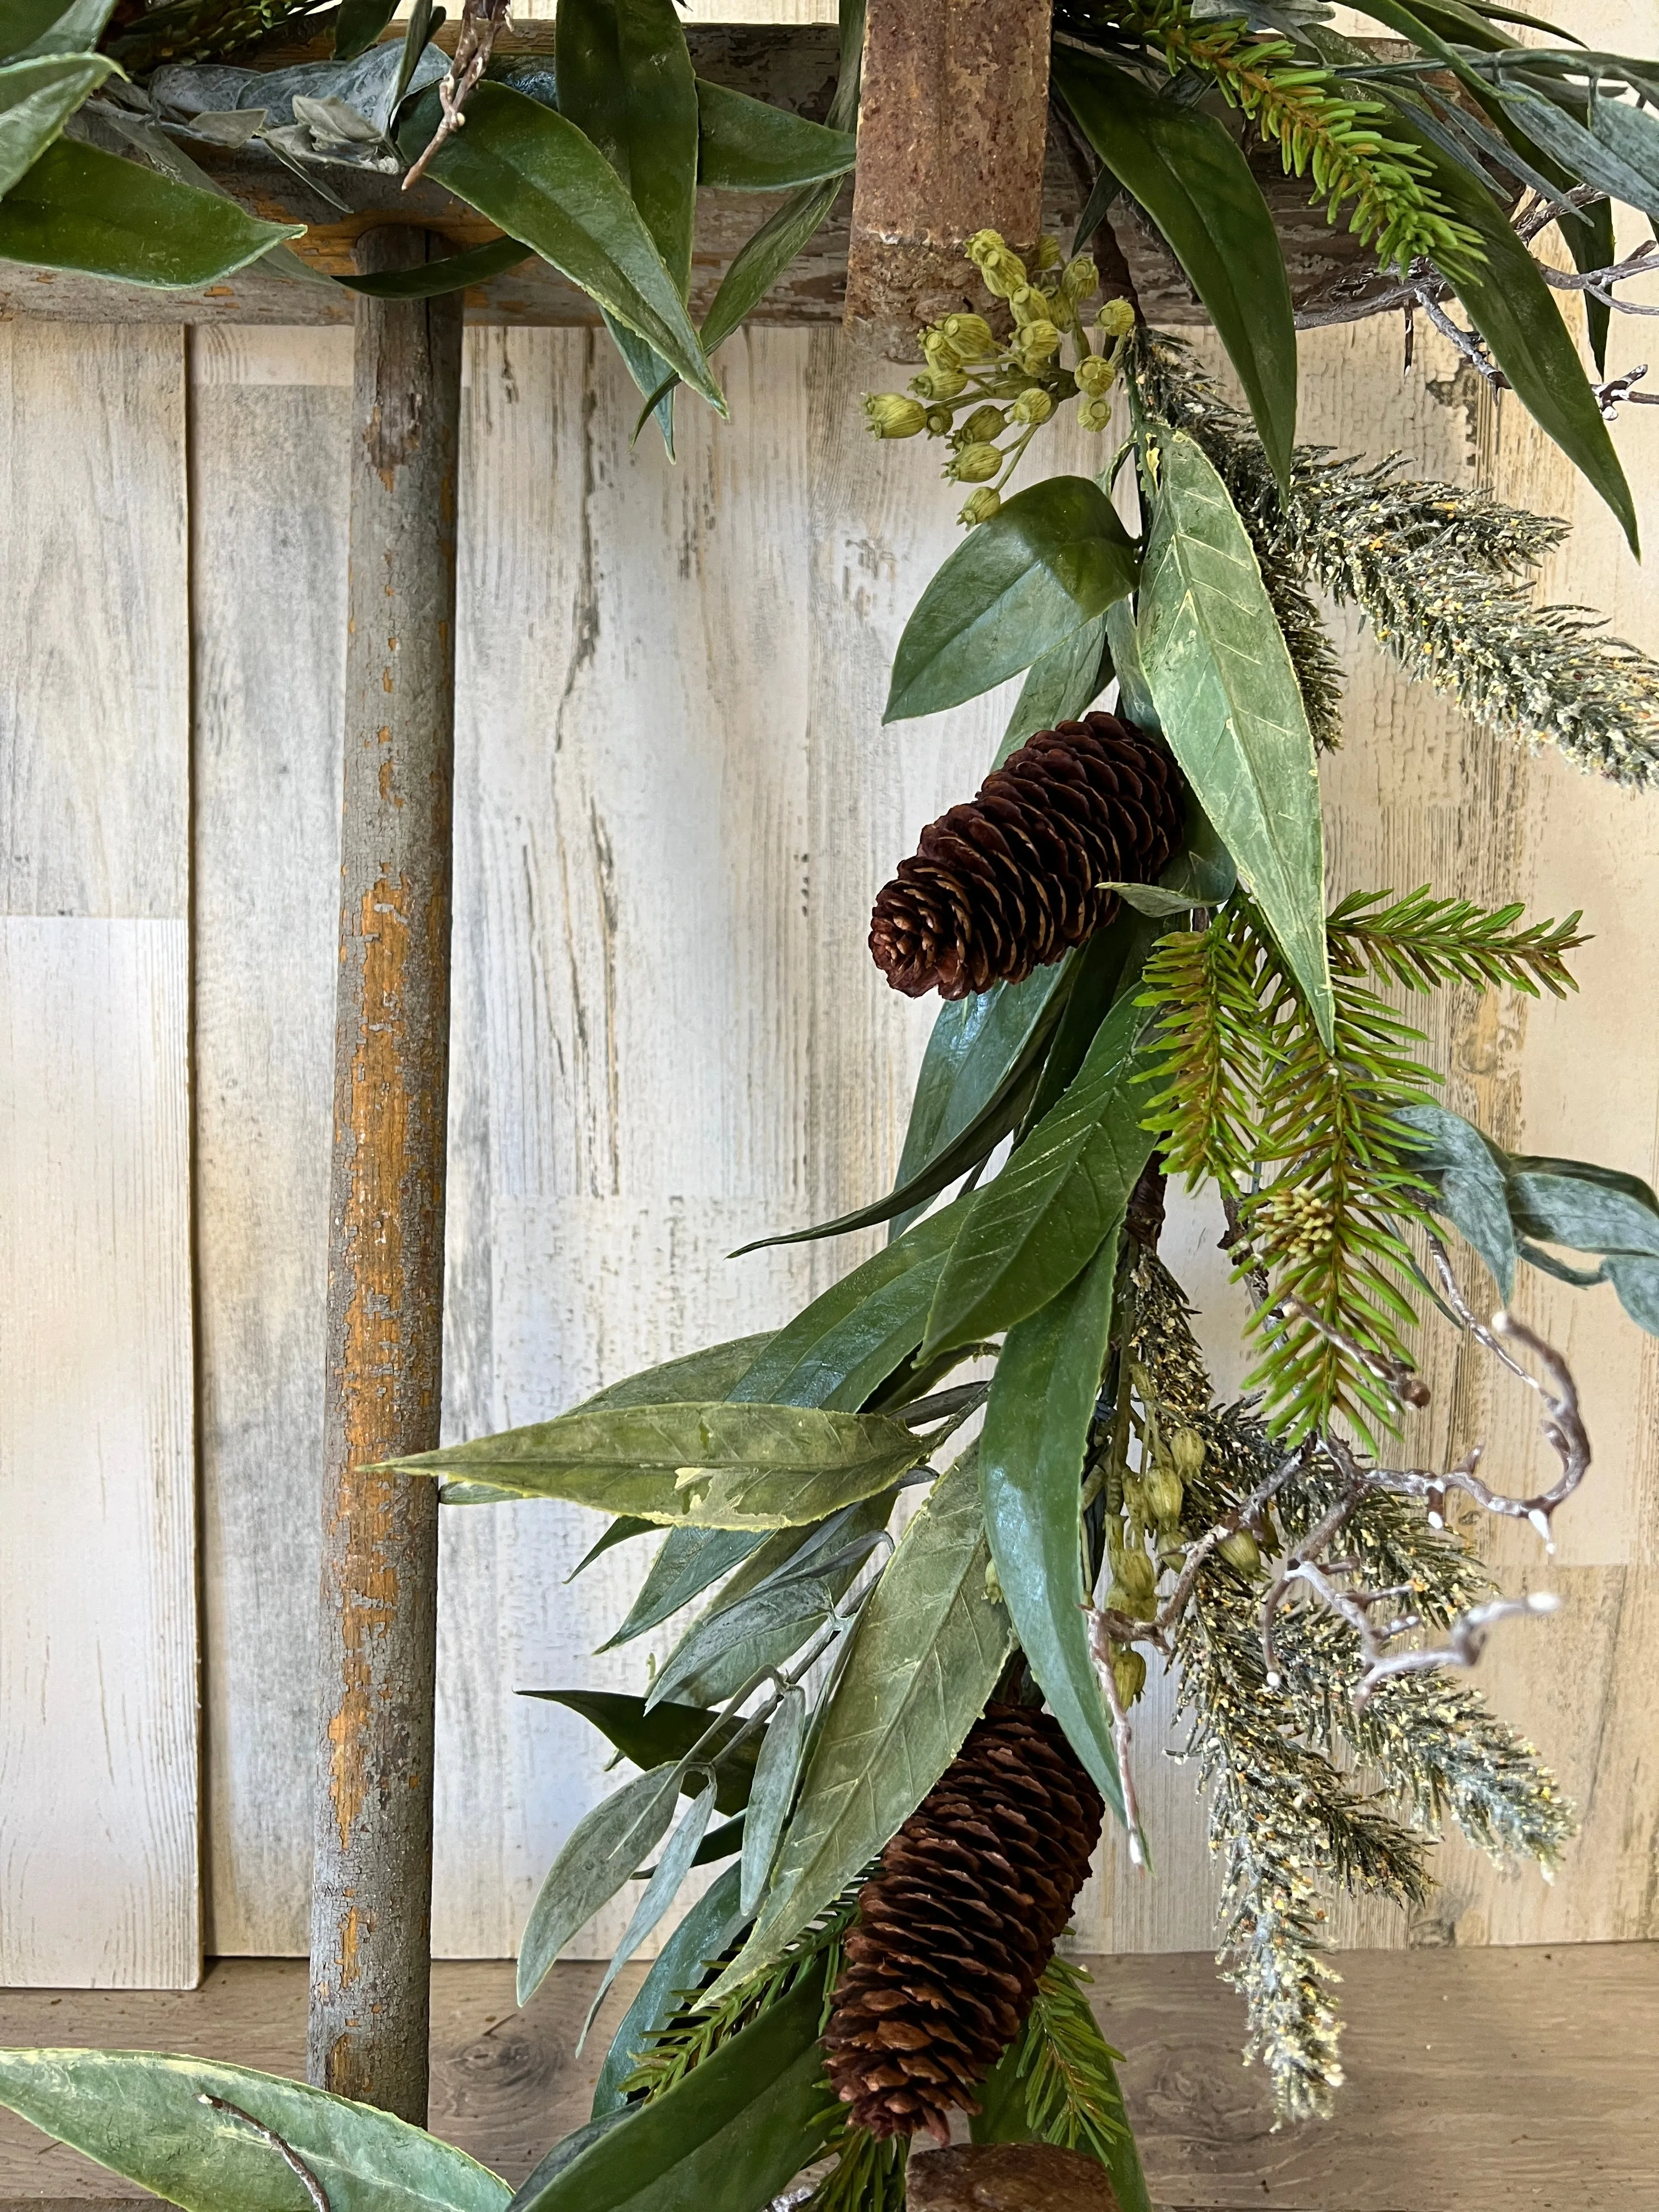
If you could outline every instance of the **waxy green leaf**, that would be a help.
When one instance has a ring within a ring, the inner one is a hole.
[[[927,1503],[912,1519],[859,1620],[850,1653],[817,1735],[766,1901],[744,1950],[714,1986],[728,1990],[778,1955],[879,1851],[949,1765],[997,1680],[1012,1642],[1006,1612],[987,1591],[989,1559],[972,1452],[940,1478]]]
[[[0,2051],[0,2104],[113,2172],[191,2212],[305,2212],[305,2192],[279,2153],[239,2119],[202,2101],[213,2096],[235,2106],[286,2142],[317,2178],[334,2212],[503,2212],[512,2194],[507,2184],[452,2145],[383,2112],[282,2077],[210,2060],[144,2051],[47,2049]]]
[[[1151,1152],[1152,1138],[1140,1126],[1144,1094],[1134,1084],[1139,1064],[1136,1048],[1144,1015],[1127,999],[1106,1017],[1073,1082],[993,1182],[974,1194],[966,1222],[946,1261],[929,1317],[923,1353],[983,1339],[1034,1315],[1079,1275],[1123,1217],[1130,1194]]]
[[[1090,1653],[1080,1547],[1081,1476],[1089,1429],[1100,1389],[1111,1320],[1119,1239],[1114,1230],[1079,1277],[1048,1304],[1010,1331],[994,1379],[978,1454],[987,1536],[1017,1639],[1070,1744],[1109,1803],[1122,1818],[1123,1804],[1112,1730]]]
[[[725,404],[673,277],[615,169],[573,122],[507,86],[485,81],[476,87],[468,102],[466,128],[450,137],[434,156],[428,173],[435,181],[473,206],[511,236],[523,240],[657,350],[681,377],[724,414]],[[434,87],[405,109],[398,126],[398,146],[411,161],[428,145],[441,112]]]
[[[1334,1002],[1327,951],[1324,855],[1316,751],[1294,668],[1278,625],[1247,531],[1213,466],[1191,437],[1179,433],[1160,442],[1157,495],[1139,602],[1139,640],[1144,668],[1165,739],[1275,937],[1328,1045],[1334,1034]]]
[[[301,235],[305,226],[259,222],[227,198],[191,188],[86,143],[58,139],[40,155],[0,204],[0,259],[81,271],[152,288],[198,287],[234,272],[283,240]]]
[[[769,1540],[765,1530],[731,1530],[680,1527],[671,1529],[623,1624],[599,1649],[609,1650],[645,1633],[684,1607]]]
[[[375,45],[396,13],[397,0],[343,0],[335,26],[334,59],[342,60],[354,59]]]
[[[679,1763],[669,1760],[635,1778],[586,1814],[571,1832],[544,1881],[531,1910],[520,1942],[517,1976],[517,2001],[521,2006],[537,1989],[568,1942],[640,1870],[668,1830],[683,1778]]]
[[[412,270],[363,276],[340,276],[334,280],[343,287],[372,297],[388,299],[417,299],[442,296],[454,291],[480,286],[533,257],[531,249],[514,240],[504,237],[480,246],[436,259]]]
[[[1282,489],[1288,489],[1297,413],[1297,348],[1291,289],[1272,215],[1238,144],[1219,121],[1195,108],[1149,94],[1141,82],[1097,57],[1057,47],[1053,65],[1055,87],[1101,158],[1157,225],[1194,286],[1238,374],[1270,465]]]
[[[843,1506],[890,1487],[923,1455],[923,1448],[900,1424],[878,1415],[863,1416],[774,1405],[733,1405],[724,1401],[572,1413],[550,1421],[386,1463],[403,1473],[483,1478],[509,1490],[554,1497],[662,1523],[735,1529],[777,1528],[819,1520]]]
[[[697,181],[702,186],[735,191],[781,191],[838,179],[852,169],[855,157],[855,134],[835,130],[732,89],[699,79],[696,82],[700,136]]]
[[[40,58],[0,66],[0,197],[3,197],[28,169],[92,90],[113,71],[116,64],[104,56],[87,55]]]
[[[560,0],[556,29],[556,66],[560,111],[600,150],[627,187],[682,300],[689,286],[699,142],[699,94],[684,36],[672,0]]]
[[[1053,476],[1006,500],[996,516],[975,527],[932,578],[907,623],[896,655],[884,723],[936,713],[994,688],[1061,644],[1136,586],[1136,549],[1106,495],[1086,477]]]

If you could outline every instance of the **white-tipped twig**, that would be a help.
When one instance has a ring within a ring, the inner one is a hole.
[[[1561,1600],[1551,1593],[1536,1593],[1516,1599],[1497,1599],[1468,1609],[1452,1623],[1442,1644],[1388,1653],[1380,1648],[1384,1637],[1398,1626],[1376,1634],[1376,1650],[1367,1650],[1368,1665],[1352,1694],[1356,1708],[1363,1708],[1377,1686],[1385,1679],[1409,1673],[1425,1672],[1449,1666],[1468,1668],[1479,1662],[1492,1626],[1503,1618],[1548,1614],[1560,1608]]]
[[[316,2212],[331,2212],[330,2201],[323,2185],[292,2147],[272,2130],[235,2105],[210,2093],[199,2093],[200,2103],[242,2124],[280,2156],[302,2185]]]
[[[1145,1842],[1132,1766],[1133,1729],[1118,1687],[1113,1663],[1112,1643],[1105,1626],[1105,1616],[1090,1607],[1090,1644],[1096,1673],[1113,1717],[1113,1736],[1122,1796],[1126,1832],[1131,1863],[1140,1870],[1146,1865]]]
[[[408,191],[422,177],[428,165],[446,140],[465,125],[465,105],[488,64],[495,36],[510,21],[510,0],[465,0],[456,49],[449,71],[439,85],[442,116],[432,139],[404,178],[402,189]]]

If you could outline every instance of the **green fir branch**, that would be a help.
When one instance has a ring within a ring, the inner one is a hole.
[[[1566,525],[1505,506],[1480,489],[1407,478],[1395,458],[1370,466],[1311,447],[1297,448],[1288,502],[1283,501],[1249,420],[1221,398],[1182,343],[1161,333],[1140,334],[1133,362],[1146,406],[1195,438],[1224,479],[1264,564],[1289,562],[1306,582],[1364,612],[1381,642],[1407,670],[1498,733],[1529,744],[1553,744],[1579,769],[1640,787],[1659,781],[1659,661],[1608,633],[1599,617],[1580,607],[1535,605],[1528,574],[1566,533]]]
[[[865,2130],[846,2124],[844,2108],[838,2102],[823,2116],[826,2127],[836,2128],[834,2162],[806,2200],[801,2212],[904,2212],[909,2138],[902,2136],[878,2140]]]
[[[1559,924],[1552,920],[1518,929],[1513,927],[1525,909],[1519,901],[1498,909],[1485,909],[1465,899],[1436,898],[1427,885],[1388,905],[1389,892],[1353,894],[1334,908],[1328,920],[1332,966],[1355,976],[1369,970],[1378,981],[1422,992],[1460,981],[1482,988],[1504,984],[1535,998],[1542,988],[1559,998],[1577,988],[1564,956],[1588,940],[1577,927],[1582,914],[1577,910]]]
[[[1161,1086],[1147,1099],[1144,1126],[1158,1133],[1166,1174],[1184,1176],[1189,1190],[1211,1179],[1230,1192],[1242,1187],[1258,1153],[1259,1133],[1255,1102],[1267,1029],[1255,989],[1255,961],[1249,956],[1233,918],[1221,915],[1202,932],[1171,932],[1158,940],[1144,969],[1140,1005],[1158,1010],[1150,1049],[1158,1056],[1146,1079]]]
[[[1026,2118],[1034,2136],[1041,2141],[1087,2154],[1103,2165],[1109,2163],[1115,2147],[1127,2137],[1128,2128],[1110,2063],[1119,2054],[1106,2045],[1085,1992],[1089,1976],[1074,1965],[1054,1955],[1044,1969],[1031,2009],[1016,2040],[1012,2065],[1024,2086]]]

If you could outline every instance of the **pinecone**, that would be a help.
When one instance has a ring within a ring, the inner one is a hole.
[[[914,997],[936,987],[946,1000],[1022,979],[1115,917],[1121,902],[1097,887],[1103,881],[1154,881],[1178,847],[1182,828],[1183,785],[1173,759],[1153,738],[1115,716],[1094,713],[1037,733],[988,776],[972,803],[957,805],[923,830],[917,851],[877,896],[869,941],[874,958],[892,987]]]
[[[858,2126],[879,2137],[927,2129],[941,2145],[949,2142],[949,2111],[977,2112],[975,2092],[1026,2019],[1040,1978],[1086,1875],[1104,1813],[1101,1797],[1051,1716],[1017,1706],[993,1705],[972,1730],[956,1759],[886,1847],[876,1872],[861,1892],[823,2039],[831,2082]]]

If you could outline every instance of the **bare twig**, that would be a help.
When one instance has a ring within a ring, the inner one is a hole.
[[[439,86],[442,115],[433,138],[402,180],[404,191],[413,187],[446,140],[465,125],[464,105],[484,72],[497,32],[509,24],[511,0],[465,0],[456,48],[449,70]]]
[[[1133,1730],[1116,1681],[1110,1638],[1103,1632],[1105,1616],[1091,1607],[1091,1651],[1098,1680],[1113,1716],[1113,1737],[1122,1795],[1125,1824],[1131,1863],[1143,1870],[1146,1863],[1145,1841],[1132,1769]]]
[[[1181,1576],[1156,1617],[1155,1627],[1160,1636],[1165,1636],[1185,1608],[1206,1559],[1223,1541],[1258,1520],[1273,1497],[1304,1463],[1305,1446],[1289,1453],[1270,1476],[1264,1478],[1238,1507],[1216,1522],[1188,1548]]]
[[[322,2185],[292,2147],[273,2130],[235,2105],[210,2093],[199,2093],[199,2101],[210,2108],[240,2121],[280,2155],[304,2187],[315,2212],[331,2212],[329,2198]]]
[[[1516,1599],[1497,1599],[1467,1610],[1450,1626],[1443,1644],[1385,1654],[1380,1647],[1396,1625],[1370,1638],[1376,1649],[1367,1648],[1368,1666],[1352,1693],[1355,1707],[1362,1709],[1380,1683],[1390,1677],[1450,1666],[1468,1668],[1479,1662],[1492,1626],[1503,1618],[1547,1614],[1559,1609],[1563,1601],[1551,1593],[1537,1593]]]

